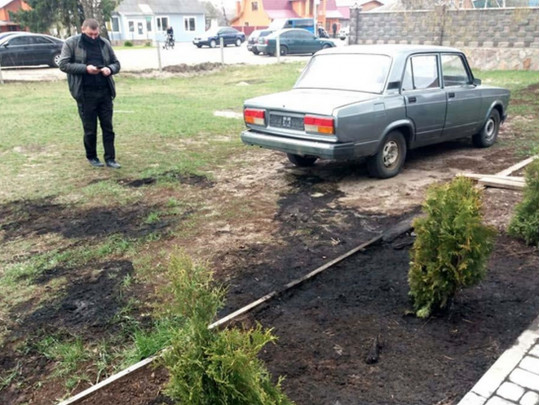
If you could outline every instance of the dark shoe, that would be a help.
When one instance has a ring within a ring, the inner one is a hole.
[[[107,160],[106,162],[106,166],[114,169],[118,169],[121,168],[121,165],[114,160]]]
[[[89,163],[94,167],[104,167],[105,165],[97,158],[91,158],[93,159],[88,159]]]

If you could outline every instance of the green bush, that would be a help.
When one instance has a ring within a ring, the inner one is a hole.
[[[128,40],[124,42],[124,46],[127,47],[133,47],[133,42],[132,42]]]
[[[414,226],[417,236],[411,252],[411,262],[408,276],[411,296],[417,316],[428,317],[433,311],[447,308],[459,290],[477,284],[484,278],[486,271],[486,264],[493,245],[494,230],[482,224],[481,209],[481,193],[468,178],[458,177],[448,184],[432,186],[429,190],[422,209],[426,215],[415,220]]]
[[[512,236],[524,239],[527,244],[538,246],[539,236],[539,163],[537,158],[533,163],[527,167],[525,174],[526,182],[526,186],[524,190],[523,199],[516,207],[514,214],[509,227],[509,232]]]
[[[169,270],[171,285],[170,291],[173,299],[168,310],[185,319],[185,325],[173,334],[171,348],[163,355],[163,364],[169,369],[170,379],[165,393],[180,404],[201,405],[243,405],[292,404],[281,391],[280,380],[275,386],[271,381],[271,377],[257,356],[261,349],[268,343],[276,340],[269,330],[263,330],[260,325],[249,331],[234,329],[209,329],[208,325],[215,319],[218,310],[224,305],[224,289],[214,285],[212,273],[199,266],[193,264],[188,258],[173,258]]]

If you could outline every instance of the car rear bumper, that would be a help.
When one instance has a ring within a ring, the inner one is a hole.
[[[277,136],[259,133],[251,130],[246,130],[241,133],[241,139],[246,145],[259,146],[265,148],[303,156],[316,156],[323,159],[340,160],[345,160],[357,157],[355,149],[355,144],[351,143],[333,143],[313,141]]]

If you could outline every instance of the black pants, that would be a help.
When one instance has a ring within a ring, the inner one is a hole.
[[[112,119],[113,117],[113,104],[109,88],[92,88],[90,89],[84,88],[84,97],[82,101],[78,102],[78,110],[83,125],[84,135],[84,145],[86,152],[86,158],[92,159],[97,157],[96,145],[97,141],[97,121],[99,120],[102,131],[104,151],[104,160],[115,160],[114,135]]]

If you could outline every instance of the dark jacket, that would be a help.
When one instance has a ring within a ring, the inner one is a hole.
[[[87,53],[81,42],[81,34],[68,38],[65,42],[62,49],[59,64],[60,70],[66,73],[70,92],[74,99],[78,101],[82,101],[83,90],[82,86],[83,76],[86,72],[87,60]],[[120,70],[120,64],[115,54],[109,41],[99,36],[101,49],[104,65],[110,69],[112,74],[107,77],[113,100],[116,96],[115,85],[112,75],[117,74]]]

